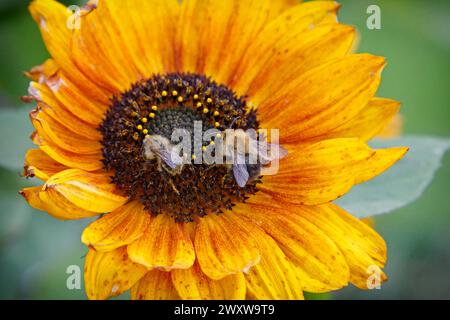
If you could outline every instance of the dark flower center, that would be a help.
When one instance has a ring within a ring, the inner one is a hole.
[[[239,188],[229,164],[220,164],[192,163],[171,167],[164,157],[163,149],[172,147],[172,135],[176,129],[184,129],[194,142],[194,123],[201,122],[201,135],[208,137],[202,139],[199,152],[205,152],[220,134],[209,136],[205,134],[213,129],[221,131],[228,129],[259,129],[255,111],[247,108],[244,98],[238,96],[225,86],[221,85],[202,75],[173,73],[164,75],[158,75],[134,84],[130,90],[114,98],[102,124],[98,127],[102,134],[103,158],[104,168],[113,172],[112,182],[133,199],[139,198],[151,215],[168,214],[180,222],[192,221],[197,216],[220,213],[225,209],[231,210],[235,203],[242,202],[257,191],[256,185],[260,182],[257,163],[247,167],[252,177],[245,186]],[[187,157],[196,158],[194,152]]]

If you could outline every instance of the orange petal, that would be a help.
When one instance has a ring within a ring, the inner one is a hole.
[[[101,161],[102,157],[98,154],[79,154],[71,152],[61,148],[50,139],[46,136],[41,136],[36,132],[31,137],[33,142],[40,147],[39,148],[56,161],[68,167],[81,169],[87,171],[95,171],[103,169],[103,165]]]
[[[387,250],[385,241],[371,228],[361,221],[333,204],[320,205],[313,210],[306,208],[298,211],[299,214],[322,230],[328,237],[334,241],[344,255],[350,268],[350,281],[361,289],[367,289],[367,281],[372,272],[373,267],[383,268],[387,258],[386,252]],[[380,280],[386,280],[386,275],[380,270]]]
[[[120,207],[114,211],[104,216],[100,219],[90,224],[84,231],[82,235],[82,242],[88,246],[92,247],[99,251],[110,251],[133,242],[142,236],[150,223],[150,213],[146,211],[140,201],[133,201]]]
[[[32,207],[38,210],[48,212],[52,216],[58,219],[65,220],[74,220],[92,217],[98,215],[98,213],[93,212],[81,209],[53,190],[44,190],[44,186],[37,186],[39,187],[24,188],[20,193]]]
[[[296,207],[284,204],[282,208],[276,207],[273,203],[268,201],[262,197],[258,196],[250,198],[251,203],[236,206],[234,211],[239,212],[258,225],[275,240],[284,253],[297,268],[297,274],[299,274],[301,279],[303,290],[310,292],[326,292],[339,289],[348,284],[350,274],[348,265],[344,257],[333,241],[326,236],[322,231],[304,218],[290,213],[298,209]]]
[[[288,300],[296,300],[303,299],[301,276],[302,275],[294,265],[285,255],[272,238],[260,230],[256,230],[252,235],[256,240],[261,254],[261,262],[251,268],[249,272],[245,276],[247,287],[247,295],[250,299],[267,300],[273,300],[277,299]]]
[[[161,214],[151,220],[150,224],[143,236],[129,246],[128,249],[129,255],[132,260],[149,268],[161,268],[167,271],[173,269],[184,269],[192,266],[195,259],[195,254],[192,242],[189,234],[188,229],[184,223],[178,223],[167,214]]]
[[[132,262],[128,257],[126,247],[122,247],[113,251],[107,252],[97,252],[90,249],[85,259],[85,267],[84,271],[85,287],[88,298],[94,300],[102,300],[119,295],[128,290],[140,279],[145,275],[147,271],[145,267]]]
[[[94,100],[105,103],[109,101],[110,94],[88,79],[79,69],[74,63],[72,51],[72,42],[73,28],[68,27],[69,23],[73,21],[73,13],[60,3],[53,0],[35,0],[30,3],[29,9],[32,16],[38,25],[47,49],[55,62],[69,79],[78,86],[79,90]]]
[[[365,108],[359,112],[356,116],[340,126],[322,136],[315,138],[318,140],[343,137],[357,137],[365,141],[370,140],[384,130],[392,121],[394,117],[398,112],[400,108],[400,103],[393,100],[381,98],[373,98]]]
[[[59,67],[55,62],[55,61],[51,59],[47,59],[43,64],[32,68],[30,71],[26,72],[25,73],[26,76],[33,81],[43,83],[48,78],[54,74],[58,71]]]
[[[280,170],[276,175],[264,177],[259,189],[266,193],[271,194],[273,197],[295,203],[313,205],[328,202],[336,199],[349,191],[352,186],[356,183],[358,168],[365,166],[365,162],[376,153],[365,144],[357,139],[334,139],[319,142],[293,151],[288,156],[280,162]]]
[[[214,280],[219,280],[230,274],[235,274],[241,272],[248,272],[252,266],[256,265],[260,260],[260,255],[252,235],[252,227],[230,211],[222,215],[209,215],[199,219],[198,225],[195,234],[195,248],[199,264],[203,272],[209,277]]]
[[[202,0],[191,0],[182,2],[177,34],[177,57],[180,63],[179,70],[188,71],[211,75],[217,82],[227,84],[232,77],[243,55],[256,36],[262,31],[266,24],[292,5],[294,1],[252,0],[232,0],[228,1]]]
[[[171,272],[173,283],[182,299],[189,300],[244,300],[245,298],[246,288],[245,279],[242,273],[239,273],[227,276],[220,280],[213,280],[204,274],[197,263],[191,268],[183,270],[179,269]]]
[[[282,128],[280,142],[283,144],[304,142],[325,134],[341,125],[358,114],[368,103],[375,93],[379,85],[381,72],[385,64],[385,60],[383,58],[365,54],[357,54],[337,59],[313,69],[289,83],[285,83],[282,90],[271,91],[270,97],[261,102],[258,108],[262,128]]]
[[[272,88],[274,92],[284,85],[283,79],[294,74],[298,77],[303,72],[315,64],[341,56],[348,52],[349,43],[345,44],[347,36],[338,31],[345,26],[337,25],[336,12],[339,7],[337,3],[329,1],[315,1],[301,4],[286,11],[268,24],[252,43],[244,55],[232,83],[235,90],[240,94],[246,94],[252,96],[264,87],[263,81]],[[259,98],[253,97],[252,101],[257,104],[268,97],[259,96]]]
[[[31,120],[40,137],[41,137],[46,141],[50,141],[67,151],[80,154],[86,154],[97,155],[99,159],[103,156],[101,151],[102,147],[99,141],[95,140],[91,140],[79,135],[76,133],[68,130],[62,125],[53,119],[41,110],[38,109],[31,112],[30,115]]]
[[[134,300],[179,300],[180,298],[173,284],[172,285],[171,273],[157,270],[152,270],[147,273],[144,277],[131,288],[131,298]]]
[[[67,167],[59,163],[54,160],[41,150],[32,149],[27,152],[25,156],[25,160],[24,175],[27,177],[36,177],[44,181],[48,180],[51,176],[61,171],[68,169]]]
[[[110,177],[105,174],[98,174],[90,173],[77,169],[70,169],[61,172],[51,177],[44,186],[44,190],[48,191],[52,190],[58,193],[64,197],[69,201],[80,208],[94,212],[103,213],[110,212],[118,208],[127,202],[127,198],[118,194],[115,185],[110,183]]]
[[[69,109],[62,105],[45,84],[40,84],[35,82],[31,82],[28,90],[30,95],[38,101],[38,105],[37,110],[45,113],[55,121],[59,123],[72,132],[75,132],[79,135],[91,140],[101,140],[101,133],[97,130],[98,119],[93,119],[93,123],[89,123],[81,119],[83,118],[87,119],[91,117],[88,113],[83,113],[81,118],[73,114]],[[83,117],[86,114],[88,117]]]

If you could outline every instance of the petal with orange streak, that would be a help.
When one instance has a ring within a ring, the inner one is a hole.
[[[100,159],[102,156],[102,147],[99,141],[88,139],[75,133],[70,131],[41,110],[37,109],[29,113],[31,120],[39,136],[41,137],[46,141],[52,141],[52,143],[69,152],[80,154],[85,154],[96,155]]]
[[[200,73],[210,75],[219,83],[228,84],[232,77],[244,54],[254,39],[264,28],[268,23],[282,12],[293,5],[295,1],[265,0],[234,0],[226,1],[204,0],[190,0],[182,2],[180,18],[177,27],[176,51],[180,70]]]
[[[25,188],[19,193],[26,199],[30,206],[38,210],[47,212],[54,217],[61,220],[75,220],[93,217],[98,215],[98,213],[81,209],[53,190],[45,190],[43,186],[36,186],[38,187]]]
[[[180,298],[172,282],[171,273],[163,271],[157,270],[150,271],[140,280],[131,288],[131,300],[179,300]]]
[[[267,25],[264,29],[254,40],[244,55],[237,71],[231,83],[234,89],[240,94],[253,95],[266,83],[276,91],[276,85],[283,87],[286,76],[296,76],[325,60],[329,60],[343,55],[347,53],[353,37],[351,30],[347,33],[338,32],[349,28],[337,24],[336,13],[340,5],[330,1],[315,1],[301,4],[285,11]],[[253,100],[256,104],[258,101]]]
[[[247,295],[250,299],[267,300],[299,300],[303,299],[303,294],[301,278],[301,274],[294,264],[290,261],[272,238],[261,230],[257,229],[252,235],[257,241],[259,249],[261,253],[261,262],[251,268],[245,276],[247,287]]]
[[[371,140],[373,138],[383,131],[392,121],[394,117],[398,114],[400,107],[400,103],[391,99],[377,98],[373,98],[364,109],[359,112],[354,118],[350,119],[345,123],[329,132],[315,138],[317,140],[345,137],[357,137],[365,141]]]
[[[280,162],[279,172],[275,175],[263,177],[263,182],[259,187],[260,190],[271,195],[276,198],[286,200],[294,203],[312,205],[329,202],[338,198],[350,190],[357,180],[357,171],[359,167],[363,167],[368,160],[375,155],[375,151],[371,149],[364,143],[357,139],[335,139],[323,141],[300,148],[291,151],[287,157]]]
[[[260,254],[253,237],[252,233],[254,228],[238,217],[231,212],[228,212],[222,215],[209,215],[199,219],[198,225],[195,234],[195,248],[198,261],[203,272],[210,278],[214,280],[218,280],[222,279],[228,275],[243,272],[248,272],[250,268],[259,263],[260,259]]]
[[[54,175],[48,180],[44,186],[44,190],[51,190],[58,193],[72,203],[80,208],[94,212],[101,213],[110,212],[118,208],[127,202],[128,198],[119,194],[116,186],[111,183],[109,175],[107,174],[90,173],[79,169],[69,169]]]
[[[61,171],[68,169],[69,168],[57,162],[50,157],[44,152],[38,149],[31,149],[26,152],[25,158],[24,175],[27,177],[36,177],[44,181],[48,180],[51,176]]]
[[[343,255],[334,242],[319,229],[307,220],[289,213],[297,208],[288,204],[284,204],[278,208],[270,199],[258,195],[249,199],[250,203],[241,205],[237,205],[234,211],[245,216],[259,226],[276,241],[278,245],[289,259],[297,268],[297,272],[300,276],[303,290],[310,292],[326,292],[339,289],[347,285],[350,277],[349,268],[347,263]]]
[[[353,284],[362,289],[367,289],[367,282],[375,267],[380,269],[380,279],[383,281],[388,278],[381,270],[384,266],[387,258],[387,251],[386,244],[382,237],[375,232],[372,228],[367,225],[335,205],[331,204],[327,204],[317,207],[312,208],[305,207],[297,213],[314,224],[326,234],[329,238],[333,240],[344,255],[350,268],[350,280]]]
[[[239,273],[227,276],[220,280],[213,280],[203,273],[197,262],[193,267],[185,270],[178,269],[171,272],[173,283],[179,294],[182,299],[191,300],[245,300],[246,288],[245,279],[242,273]]]
[[[101,102],[108,102],[111,93],[99,87],[96,83],[89,80],[79,69],[75,64],[73,55],[71,50],[72,42],[73,28],[68,27],[69,22],[73,20],[73,13],[60,3],[54,0],[33,0],[29,7],[30,12],[33,18],[38,25],[47,49],[55,62],[79,89],[92,99]]]
[[[333,130],[357,115],[369,102],[373,97],[380,83],[381,72],[385,65],[385,58],[364,54],[354,54],[331,61],[311,70],[289,82],[284,84],[283,88],[277,91],[270,90],[261,94],[268,94],[267,98],[263,99],[258,106],[258,115],[262,128],[269,128],[280,129],[280,140],[282,144],[292,143],[296,144],[310,140]]]
[[[139,200],[135,200],[122,206],[92,223],[84,230],[81,238],[82,242],[88,246],[93,248],[98,251],[110,251],[118,248],[122,246],[130,244],[140,238],[144,233],[150,222],[150,213],[146,211]]]
[[[94,300],[102,300],[119,295],[133,287],[147,272],[146,268],[131,261],[128,257],[126,247],[107,252],[97,252],[91,249],[88,253],[85,259],[84,277],[85,281],[85,288],[88,298]]]
[[[167,214],[161,214],[152,219],[144,235],[127,247],[129,255],[132,260],[149,268],[160,268],[167,271],[180,268],[181,269],[189,268],[193,265],[195,258],[195,253],[188,229],[184,223],[179,223]]]

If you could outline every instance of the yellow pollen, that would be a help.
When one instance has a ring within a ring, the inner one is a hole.
[[[204,145],[202,148],[202,151],[206,151],[207,149],[206,145],[205,147]]]
[[[197,108],[198,108],[202,107],[202,103],[200,102],[197,103]]]
[[[155,113],[151,113],[148,115],[152,118],[155,118]]]
[[[165,97],[169,94],[168,93],[167,91],[162,91],[162,96]]]
[[[216,142],[212,141],[211,140],[210,145],[215,145],[215,143]]]
[[[216,136],[217,138],[221,138],[222,136],[219,132]]]
[[[145,118],[143,118],[140,120],[144,123],[147,123],[148,121],[148,119],[144,117]]]
[[[192,156],[192,160],[196,160],[196,155],[194,153]]]
[[[179,95],[178,94],[178,93],[175,89],[173,92],[172,90],[172,95],[175,96]]]
[[[220,127],[220,123],[219,122],[215,122],[215,127],[217,127],[215,128]]]
[[[144,135],[147,135],[148,134],[148,130],[146,129],[144,129],[143,132]]]
[[[211,98],[208,98],[207,101],[207,103],[211,104],[213,101]]]
[[[143,130],[143,126],[142,125],[138,125],[137,128],[139,131]]]
[[[204,108],[203,111],[204,114],[206,114],[210,111],[209,110],[208,108]]]
[[[180,96],[178,99],[178,102],[183,102],[184,98],[183,100],[183,97]]]
[[[158,109],[159,108],[155,105],[153,105],[151,109],[154,111],[157,111]]]
[[[221,114],[217,111],[215,111],[214,114],[214,116],[218,116]]]
[[[195,99],[193,100],[198,100],[199,98],[199,97],[196,93],[193,98]]]

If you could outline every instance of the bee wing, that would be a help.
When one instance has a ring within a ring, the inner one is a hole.
[[[244,164],[234,164],[233,167],[233,172],[235,179],[237,183],[241,188],[245,187],[250,177],[249,178],[249,174],[247,170],[247,166]]]
[[[171,151],[170,151],[165,148],[157,150],[155,150],[155,154],[156,152],[163,162],[172,169],[174,169],[180,164],[178,164],[174,161],[172,159]]]
[[[170,144],[167,143],[163,138],[156,136],[152,137],[146,138],[146,149],[148,145],[148,147],[151,151],[151,152],[155,154],[168,166],[172,169],[174,169],[179,165],[180,165],[179,161],[174,161],[172,155],[172,149],[170,148]]]
[[[279,144],[267,143],[259,143],[258,146],[258,154],[262,164],[267,164],[275,160],[284,158],[288,155],[288,151],[280,145]]]

